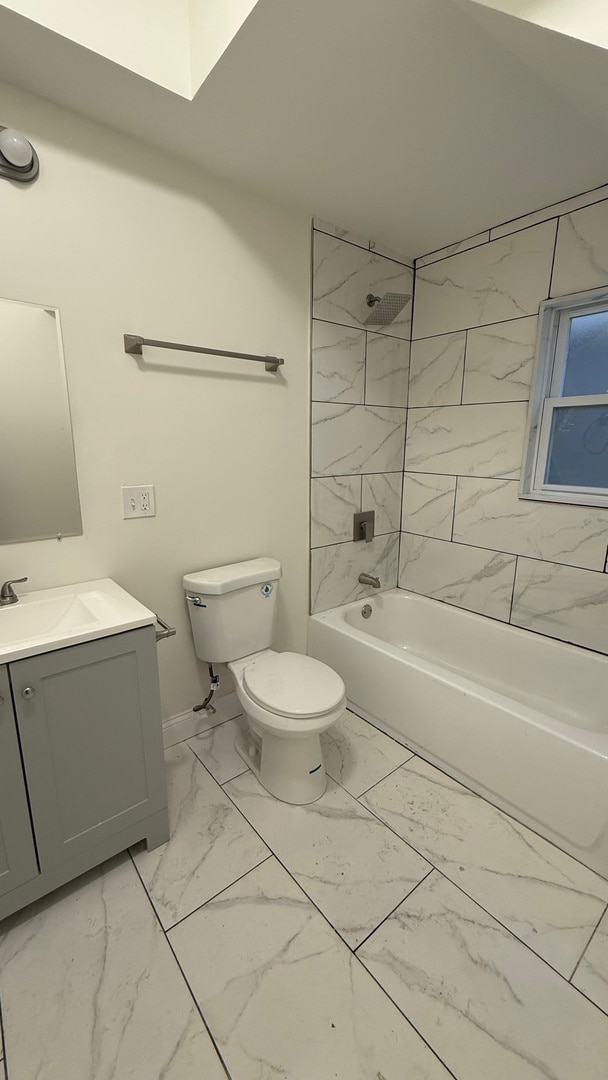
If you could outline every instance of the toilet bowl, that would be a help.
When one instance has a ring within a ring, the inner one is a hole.
[[[208,663],[226,663],[234,678],[238,697],[248,724],[248,735],[236,739],[237,751],[267,790],[275,797],[289,803],[302,804],[313,802],[324,793],[327,785],[320,736],[343,715],[346,707],[346,693],[342,678],[328,666],[308,656],[291,652],[277,653],[270,648],[274,627],[280,565],[275,559],[261,558],[186,575],[183,579],[197,656]]]
[[[269,792],[283,801],[296,804],[306,804],[317,800],[325,792],[327,783],[320,736],[343,715],[346,707],[345,689],[341,678],[326,665],[310,657],[290,652],[278,653],[271,650],[264,650],[259,653],[228,663],[235,680],[237,694],[247,720],[251,737],[238,737],[234,745],[237,751]]]

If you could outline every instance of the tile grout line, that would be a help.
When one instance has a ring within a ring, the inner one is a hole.
[[[140,883],[152,909],[155,918],[174,959],[178,969],[183,979],[205,1028],[223,1069],[229,1080],[233,1079],[218,1045],[183,969],[166,931],[162,924],[133,857],[129,849],[128,853]]]
[[[355,955],[358,955],[358,950],[375,935],[378,930],[392,917],[401,905],[411,898],[412,894],[436,871],[436,867],[429,863],[430,868],[424,876],[413,887],[399,903],[394,906],[394,907],[368,935],[352,950]]]
[[[461,885],[454,881],[437,865],[432,860],[427,853],[425,854],[417,848],[414,844],[409,841],[403,841],[406,843],[422,858],[431,865],[431,867],[455,888],[466,896],[500,926],[510,937],[528,950],[528,951],[566,983],[571,986],[574,991],[581,994],[581,996],[586,997],[575,985],[570,982],[571,976],[569,978],[564,975],[547,960],[533,949],[528,943],[524,941],[510,928],[497,917],[494,913],[484,906],[481,902],[468,892]],[[404,838],[399,835],[394,829],[370,807],[365,804],[362,805],[371,812],[397,836],[403,840]],[[603,1013],[603,1009],[599,1006],[589,998],[586,999],[600,1011]],[[488,800],[484,800],[474,792],[471,792],[484,802]],[[562,849],[556,849],[560,851]],[[372,936],[371,934],[367,936]],[[585,949],[589,946],[587,945]],[[377,782],[381,783],[382,781]]]
[[[6,1031],[2,1007],[0,1001],[0,1037],[2,1042],[3,1054],[2,1058],[0,1058],[0,1070],[5,1080],[9,1080],[7,1048]]]
[[[570,976],[569,981],[572,982],[577,970],[597,931],[602,920],[608,911],[608,902],[606,905],[583,950]]]
[[[417,755],[412,751],[408,751],[409,755],[405,760],[401,762],[394,768],[384,775],[381,779],[376,781],[358,795],[355,795],[338,780],[334,777],[330,777],[354,798],[359,800],[381,782],[387,779],[400,769],[401,767]],[[401,744],[397,743],[397,745],[403,745]],[[403,747],[404,750],[408,748]]]
[[[269,849],[269,854],[234,880],[214,894],[191,911],[183,916],[170,926],[164,929],[165,934],[167,935],[193,915],[199,912],[209,904],[217,899],[225,892],[238,883],[273,857],[273,852]],[[154,903],[149,893],[147,893],[152,904]]]
[[[360,964],[363,969],[376,983],[382,992],[390,1001],[429,1049],[445,1068],[448,1068],[428,1041],[415,1026],[382,985],[360,960],[355,951],[345,940],[337,929],[300,884],[279,856],[248,819],[235,801],[231,798],[230,793],[225,793],[235,808],[256,834],[269,848],[273,856],[295,885],[334,933],[339,940],[348,950],[350,955]],[[455,1075],[448,1069],[452,1078]],[[432,873],[432,868],[425,877]],[[404,899],[411,894],[412,889]]]

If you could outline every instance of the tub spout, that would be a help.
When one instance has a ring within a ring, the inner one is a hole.
[[[380,588],[381,584],[379,578],[364,572],[359,574],[358,580],[360,584],[372,586],[374,588]]]

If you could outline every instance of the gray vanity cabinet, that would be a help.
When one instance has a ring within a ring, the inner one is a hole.
[[[0,729],[0,773],[6,768],[13,791],[0,787],[0,817],[6,849],[11,844],[10,871],[14,879],[9,896],[0,889],[0,918],[48,892],[143,838],[151,848],[169,839],[155,632],[151,625],[12,662],[8,667],[16,720],[8,736]],[[5,703],[11,696],[5,674]],[[20,740],[24,768],[20,760],[17,732]],[[34,838],[29,824],[28,797]],[[0,869],[4,857],[0,847]]]
[[[34,842],[32,832],[15,718],[12,706],[7,666],[0,666],[0,897],[38,875]]]

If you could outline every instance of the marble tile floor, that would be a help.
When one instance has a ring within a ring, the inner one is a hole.
[[[357,716],[350,712],[325,738],[328,793],[312,807],[280,805],[261,789],[232,746],[243,719],[230,720],[167,751],[172,839],[156,852],[127,852],[0,924],[0,1071],[13,1080],[337,1080],[608,1080],[608,883]]]

